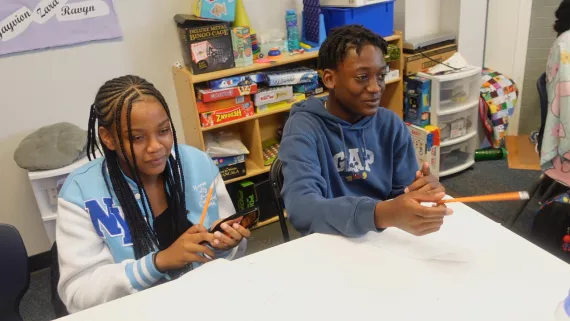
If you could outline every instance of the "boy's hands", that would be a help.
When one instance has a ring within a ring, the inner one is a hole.
[[[416,172],[416,177],[413,183],[405,189],[405,193],[413,191],[428,191],[445,192],[445,188],[440,184],[438,179],[436,176],[432,175],[430,171],[429,164],[426,162],[419,171]]]
[[[453,214],[453,210],[443,205],[431,207],[422,206],[420,202],[436,202],[440,200],[445,196],[444,192],[433,190],[428,192],[422,191],[412,191],[401,195],[390,201],[378,202],[375,209],[375,222],[377,228],[395,227],[403,230],[415,235],[419,236],[438,231],[443,223],[444,216]]]
[[[199,243],[203,242],[207,242],[213,245],[215,240],[214,234],[210,233],[201,225],[193,225],[172,244],[171,246],[164,250],[157,253],[155,257],[155,266],[159,271],[164,272],[181,268],[193,262],[198,262],[205,263],[211,260],[201,255],[206,253],[211,259],[215,257],[214,251],[208,247]]]

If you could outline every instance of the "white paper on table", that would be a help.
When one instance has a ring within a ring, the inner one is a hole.
[[[462,262],[467,262],[473,259],[473,252],[467,243],[444,223],[441,230],[437,232],[422,236],[416,236],[402,230],[395,228],[389,228],[380,233],[376,232],[370,232],[358,240],[361,242],[376,247],[381,248],[402,256],[420,260],[432,260]]]

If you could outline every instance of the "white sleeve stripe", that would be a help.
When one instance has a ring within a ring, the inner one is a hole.
[[[158,281],[158,278],[154,278],[149,271],[148,267],[147,266],[147,257],[146,257],[142,259],[141,260],[141,268],[142,268],[139,272],[147,283],[152,284],[153,284]],[[151,254],[151,262],[152,260],[152,252]]]
[[[144,290],[144,289],[141,285],[136,278],[134,274],[135,266],[135,262],[131,262],[126,265],[125,266],[125,271],[128,278],[132,286],[135,290],[140,291]]]
[[[150,284],[148,284],[144,281],[139,273],[140,266],[141,260],[140,260],[136,262],[137,267],[135,268],[133,268],[134,276],[135,280],[142,286],[140,287],[146,288],[150,287]]]
[[[160,280],[165,274],[158,271],[155,266],[153,262],[153,257],[154,253],[150,253],[144,258],[146,265],[146,270],[150,275],[152,279]]]

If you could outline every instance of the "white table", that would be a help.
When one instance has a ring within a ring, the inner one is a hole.
[[[231,262],[219,260],[206,265],[173,282],[72,315],[64,320],[132,320],[143,321],[176,320],[411,320],[457,321],[462,320],[517,320],[552,321],[555,307],[566,295],[570,286],[570,266],[462,204],[452,204],[455,214],[447,218],[441,233],[469,247],[467,262],[420,260],[378,246],[364,239],[355,239],[315,234]]]

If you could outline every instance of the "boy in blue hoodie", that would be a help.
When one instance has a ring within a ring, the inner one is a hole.
[[[290,222],[302,234],[316,233],[339,234],[347,236],[360,236],[370,231],[379,231],[388,227],[396,227],[416,235],[422,235],[438,231],[442,224],[444,216],[451,214],[452,210],[444,206],[430,207],[422,206],[419,202],[437,202],[445,196],[445,191],[426,165],[419,172],[410,135],[402,120],[393,112],[380,106],[381,96],[385,88],[384,78],[389,69],[384,59],[387,49],[386,40],[361,26],[351,25],[335,29],[324,42],[319,51],[318,66],[324,86],[329,90],[329,98],[310,98],[294,106],[285,127],[278,158],[283,162],[284,187],[282,191]]]

